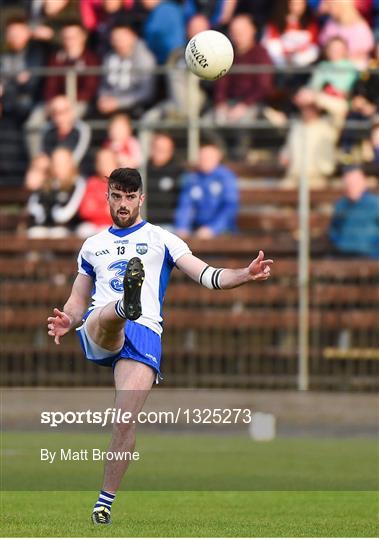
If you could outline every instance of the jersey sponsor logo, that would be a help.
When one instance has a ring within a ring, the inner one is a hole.
[[[98,256],[110,254],[110,251],[107,249],[103,249],[105,250],[102,250],[95,252],[95,256]]]
[[[115,239],[114,244],[127,244],[129,243],[129,239],[118,239],[120,240],[116,240]]]
[[[138,254],[142,255],[148,252],[148,247],[147,243],[137,243],[136,246],[136,250]]]
[[[111,271],[115,271],[115,276],[109,280],[109,285],[112,290],[119,293],[123,293],[123,278],[125,274],[128,261],[126,260],[120,260],[114,262],[109,265],[107,269]]]

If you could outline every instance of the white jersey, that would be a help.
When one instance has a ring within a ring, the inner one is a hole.
[[[171,272],[176,262],[182,255],[191,253],[187,244],[177,236],[159,227],[144,221],[132,227],[123,229],[111,227],[87,239],[84,243],[78,255],[78,272],[93,278],[94,284],[91,307],[99,307],[120,299],[123,293],[123,278],[128,261],[132,258],[137,256],[143,261],[145,276],[141,294],[142,314],[137,322],[148,327],[158,334],[162,334],[162,308],[164,296]]]

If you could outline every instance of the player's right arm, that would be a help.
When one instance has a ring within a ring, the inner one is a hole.
[[[93,286],[93,279],[89,276],[84,274],[78,273],[72,288],[70,296],[64,306],[62,311],[56,308],[53,311],[54,316],[47,319],[48,323],[48,335],[53,336],[56,344],[60,344],[60,338],[69,332],[72,328],[76,326],[81,322],[82,318],[88,307]]]

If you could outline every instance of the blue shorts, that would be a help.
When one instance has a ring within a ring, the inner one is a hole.
[[[84,324],[76,329],[82,349],[87,359],[101,366],[110,367],[114,368],[116,362],[122,358],[135,360],[150,366],[160,375],[161,347],[161,340],[159,335],[149,328],[134,321],[127,320],[124,327],[125,340],[122,348],[115,351],[110,351],[98,346],[90,337],[86,329],[86,320],[91,312],[86,314]]]

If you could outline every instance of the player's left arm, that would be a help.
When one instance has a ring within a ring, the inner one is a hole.
[[[185,254],[176,261],[176,266],[194,280],[211,289],[229,289],[237,287],[251,281],[260,281],[267,280],[270,276],[271,267],[273,260],[264,258],[264,252],[260,250],[258,256],[247,267],[238,269],[220,268],[213,268],[200,259],[191,254]]]

